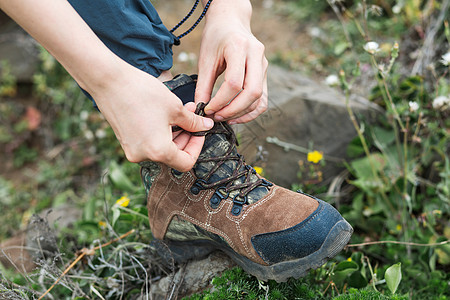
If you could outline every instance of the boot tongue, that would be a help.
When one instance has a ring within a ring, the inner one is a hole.
[[[214,157],[224,156],[231,146],[232,148],[231,157],[238,157],[236,146],[229,141],[226,133],[213,133],[206,135],[205,142],[202,151],[198,159],[206,159]],[[220,180],[231,177],[238,166],[238,160],[228,159],[224,159],[224,163],[205,181],[209,184],[212,184]],[[216,161],[208,161],[206,162],[198,162],[194,167],[194,172],[199,179],[205,179],[206,175],[220,162]],[[252,190],[247,194],[248,200],[248,205],[256,202],[267,194],[268,190],[265,186],[258,186]],[[233,185],[241,184],[246,180],[245,176],[241,176],[233,181]],[[223,129],[226,127],[221,123],[216,123],[212,131],[213,132],[219,129]],[[256,182],[259,178],[251,172],[249,172],[250,182]],[[241,190],[234,190],[229,195],[232,199]],[[243,163],[238,172],[241,172],[245,170],[245,166]],[[224,186],[228,184],[225,182]]]

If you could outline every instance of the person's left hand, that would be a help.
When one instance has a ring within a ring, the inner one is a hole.
[[[205,113],[213,116],[215,120],[220,121],[226,120],[231,124],[248,122],[254,119],[266,110],[268,105],[267,84],[267,72],[268,62],[264,54],[264,46],[255,38],[250,29],[251,6],[248,12],[250,3],[246,1],[218,0],[212,3],[207,15],[206,23],[204,28],[198,66],[199,70],[199,75],[196,92],[196,102],[204,102],[209,104],[205,107]],[[212,90],[217,77],[224,72],[224,82],[211,100]]]

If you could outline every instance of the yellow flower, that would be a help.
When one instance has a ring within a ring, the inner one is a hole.
[[[124,207],[127,207],[129,204],[130,200],[127,195],[123,196],[119,199],[116,201],[116,205]]]
[[[307,160],[310,162],[317,163],[321,160],[323,159],[323,153],[316,150],[312,151],[314,152],[309,152],[307,155]]]
[[[396,230],[399,231],[403,230],[402,229],[402,225],[398,224],[396,226]]]
[[[350,262],[352,261],[352,258],[350,257],[346,260]]]
[[[103,229],[106,228],[106,222],[102,221],[99,221],[98,223],[99,227]]]
[[[254,166],[256,167],[253,167],[256,172],[260,175],[263,176],[263,172],[264,172],[263,168],[258,166]]]

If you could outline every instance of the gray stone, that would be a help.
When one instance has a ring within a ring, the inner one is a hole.
[[[294,145],[323,152],[326,164],[323,170],[323,182],[328,182],[343,169],[342,161],[346,158],[346,150],[349,143],[357,134],[347,111],[344,96],[337,90],[311,80],[298,73],[289,71],[277,66],[270,66],[268,73],[269,97],[269,108],[267,112],[252,122],[238,125],[235,129],[241,142],[240,153],[244,155],[249,164],[261,166],[264,168],[266,177],[279,185],[290,188],[294,183],[298,183],[297,174],[299,170],[299,161],[306,161],[306,154],[275,144],[267,142],[267,138],[278,138],[280,144]],[[372,120],[383,111],[380,107],[357,95],[352,95],[349,102],[356,115],[362,115],[368,120]]]
[[[38,53],[39,54],[37,42],[31,37],[18,25],[12,20],[0,11],[0,61],[7,61],[13,74],[19,82],[31,82],[32,76],[38,67],[39,61]],[[0,66],[0,73],[1,71],[1,64]]]
[[[152,284],[151,289],[152,298],[156,300],[163,299],[178,299],[184,296],[190,295],[194,293],[199,292],[209,287],[212,279],[220,275],[222,272],[235,266],[235,263],[227,256],[221,252],[217,251],[210,254],[205,259],[188,262],[185,266],[181,266],[175,274],[174,276],[168,276]],[[144,299],[143,297],[139,299]]]

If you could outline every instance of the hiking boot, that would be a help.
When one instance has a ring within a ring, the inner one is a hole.
[[[342,250],[350,239],[353,229],[332,206],[312,196],[299,192],[294,192],[274,184],[262,177],[250,166],[246,164],[243,157],[237,153],[237,142],[234,132],[226,122],[217,122],[211,130],[205,132],[205,142],[201,153],[192,171],[182,173],[163,164],[152,162],[141,163],[141,174],[148,196],[148,212],[150,225],[154,238],[160,241],[159,252],[165,259],[179,263],[192,259],[200,258],[215,250],[222,250],[247,272],[262,280],[272,279],[281,282],[291,277],[298,278],[305,275],[308,270],[319,267]],[[204,105],[199,105],[197,113],[202,114]],[[195,82],[195,78],[183,75],[184,80],[188,77]],[[172,90],[177,91],[172,81]]]

